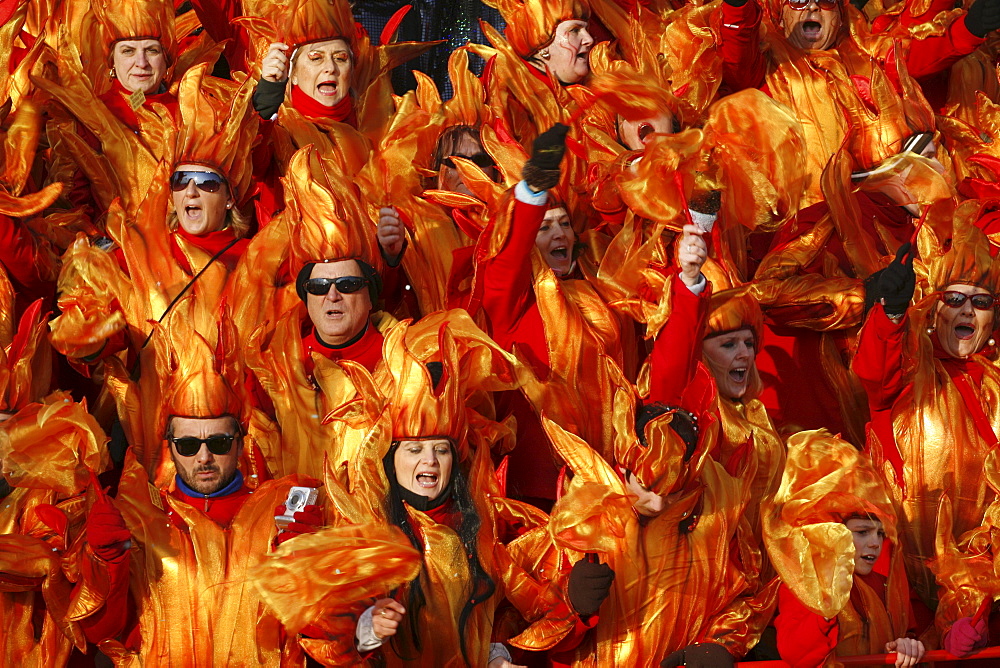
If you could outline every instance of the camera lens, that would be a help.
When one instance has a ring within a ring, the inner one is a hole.
[[[290,497],[289,501],[289,505],[293,507],[298,507],[302,501],[302,495],[299,493],[295,493]]]

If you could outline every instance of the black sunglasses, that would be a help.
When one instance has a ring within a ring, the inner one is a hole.
[[[190,182],[194,181],[196,187],[205,192],[210,193],[218,192],[225,183],[225,180],[219,175],[211,172],[197,171],[176,171],[171,175],[170,183],[172,191],[177,192],[185,190]]]
[[[310,278],[304,282],[305,291],[316,296],[322,296],[328,294],[331,286],[335,286],[337,290],[340,294],[351,294],[359,291],[369,283],[369,280],[362,277],[350,276],[335,278]]]
[[[442,165],[451,168],[455,168],[455,161],[451,158],[460,158],[468,160],[479,167],[483,170],[496,167],[495,162],[489,154],[482,152],[472,155],[465,155],[457,154],[444,158],[441,162]]]
[[[963,306],[967,300],[970,300],[974,308],[980,310],[988,310],[992,308],[996,305],[997,301],[993,295],[983,293],[972,295],[971,296],[958,291],[945,291],[940,294],[940,300],[946,305],[953,308],[959,308]]]
[[[210,453],[214,455],[224,455],[230,452],[237,435],[231,434],[221,434],[217,435],[213,435],[203,439],[195,437],[168,437],[168,439],[175,447],[179,455],[186,457],[196,456],[201,449],[202,444],[206,445]]]

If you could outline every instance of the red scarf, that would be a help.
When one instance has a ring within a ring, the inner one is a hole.
[[[984,372],[982,365],[978,363],[971,357],[964,359],[950,357],[941,347],[936,335],[933,340],[935,357],[941,364],[952,380],[961,396],[981,438],[987,443],[995,445],[998,441],[997,436],[993,430],[992,425],[983,407],[983,400],[977,388],[981,385]]]
[[[116,77],[112,83],[112,89],[100,96],[101,101],[123,122],[135,132],[140,131],[138,118],[129,101],[132,93],[125,88]],[[175,118],[178,113],[178,103],[176,97],[168,91],[167,92],[146,95],[142,106],[152,112],[154,103],[164,105]]]
[[[324,344],[317,337],[315,328],[311,326],[311,321],[306,321],[310,326],[309,333],[303,337],[303,345],[306,356],[305,362],[307,374],[312,374],[312,360],[309,353],[314,352],[335,361],[347,359],[361,364],[372,373],[381,359],[382,347],[385,338],[371,322],[367,324],[366,329],[360,338],[351,344],[339,347],[334,347]]]
[[[232,228],[227,228],[201,235],[191,234],[178,225],[176,234],[182,237],[188,242],[204,251],[213,257],[232,243],[230,247],[218,258],[232,271],[235,267],[236,263],[248,244],[248,239],[241,239],[232,244],[235,238]],[[190,272],[191,270],[186,257],[176,241],[172,238],[172,250],[175,259]]]
[[[356,128],[357,122],[353,102],[349,93],[341,101],[332,107],[324,105],[304,92],[298,86],[292,85],[292,106],[307,117],[318,118],[324,118],[334,121],[343,122]]]

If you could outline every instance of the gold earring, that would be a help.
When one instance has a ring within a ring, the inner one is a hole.
[[[114,66],[112,66],[109,70],[109,71],[108,75],[109,79],[115,79],[117,75],[116,76],[116,71]]]
[[[996,345],[996,340],[992,337],[988,340],[987,345],[991,347],[997,346]]]
[[[233,205],[231,202],[229,203],[227,203],[226,207],[227,209],[231,209]]]
[[[936,327],[933,325],[926,327],[926,333],[929,335],[933,334],[936,330]]]
[[[539,57],[546,60],[549,59],[550,55],[548,49],[544,49],[540,51],[539,52]]]

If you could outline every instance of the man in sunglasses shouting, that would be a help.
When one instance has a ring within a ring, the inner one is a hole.
[[[381,278],[372,266],[360,259],[346,259],[324,262],[311,262],[304,265],[295,281],[298,297],[305,303],[312,328],[303,340],[307,360],[311,351],[333,360],[347,359],[360,363],[372,372],[381,358],[383,336],[372,323],[370,315],[380,296]]]

